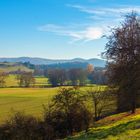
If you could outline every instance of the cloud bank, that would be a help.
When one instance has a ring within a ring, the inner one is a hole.
[[[99,39],[102,37],[104,32],[102,28],[98,27],[95,27],[89,26],[82,30],[77,30],[76,27],[59,26],[57,25],[51,24],[47,24],[43,26],[40,26],[38,29],[38,30],[46,32],[49,32],[57,34],[57,35],[66,36],[70,37],[76,41],[82,40],[85,41],[89,41]]]

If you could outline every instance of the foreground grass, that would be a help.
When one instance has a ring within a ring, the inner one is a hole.
[[[140,140],[140,109],[139,111],[138,109],[137,114],[132,115],[128,113],[124,113],[107,117],[96,123],[94,128],[90,128],[88,133],[84,134],[86,133],[82,132],[78,134],[73,137],[65,139],[66,140]]]
[[[48,103],[51,99],[57,92],[58,88],[45,88],[47,89],[39,88],[1,88],[0,91],[0,122],[2,122],[9,118],[9,116],[11,116],[14,111],[22,111],[28,114],[34,115],[35,116],[40,117],[43,111],[43,109],[42,105],[45,104],[47,105]]]

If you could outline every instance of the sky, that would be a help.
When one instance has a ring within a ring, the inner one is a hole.
[[[83,58],[87,59],[90,58],[101,58],[100,54],[104,51],[105,45],[107,43],[107,39],[102,36],[110,34],[110,29],[119,25],[123,20],[125,15],[133,10],[140,13],[140,0],[0,0],[0,57],[20,57],[24,56],[33,57],[37,57],[55,59],[60,59]]]

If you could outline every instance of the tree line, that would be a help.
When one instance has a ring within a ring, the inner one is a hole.
[[[46,77],[48,77],[49,81],[50,82],[52,86],[62,86],[67,85],[78,86],[76,85],[82,86],[88,84],[106,84],[107,82],[107,77],[105,73],[105,71],[101,70],[95,70],[93,66],[89,64],[86,69],[77,68],[73,68],[68,70],[62,69],[51,69],[47,70],[45,74],[46,74]]]
[[[89,64],[86,69],[78,68],[74,68],[66,70],[67,69],[59,69],[61,68],[53,69],[48,69],[43,71],[44,74],[42,75],[47,78],[51,86],[55,87],[58,86],[64,86],[68,85],[75,86],[83,86],[89,84],[100,84],[105,85],[107,82],[107,77],[104,69],[99,69],[92,67],[94,66]],[[37,72],[35,71],[31,72],[27,72],[19,70],[17,72],[13,74],[16,78],[18,86],[21,87],[35,87],[36,80],[35,79],[36,75],[38,78]],[[5,87],[6,85],[6,80],[9,75],[8,73],[4,72],[0,72],[0,87]],[[47,86],[47,83],[46,84]]]
[[[19,87],[29,87],[34,86],[35,82],[35,78],[32,72],[25,72],[19,71],[21,72],[15,75],[15,80],[16,80]],[[0,87],[3,88],[7,86],[6,84],[8,84],[6,82],[9,75],[10,74],[1,71],[0,74]]]

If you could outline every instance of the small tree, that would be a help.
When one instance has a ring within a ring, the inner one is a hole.
[[[85,85],[86,84],[87,76],[87,71],[83,69],[79,68],[74,68],[76,69],[70,69],[68,73],[69,73],[69,78],[71,81],[73,86],[80,85]]]
[[[65,83],[67,80],[67,74],[65,69],[59,69],[55,72],[58,74],[58,82],[60,86],[66,85],[65,84]]]
[[[0,72],[0,87],[4,87],[6,82],[6,79],[8,75],[4,72]]]
[[[57,136],[60,138],[70,135],[74,132],[80,131],[83,130],[88,130],[91,118],[90,112],[87,109],[83,102],[83,100],[79,91],[75,88],[60,88],[60,89],[57,95],[55,96],[54,97],[52,101],[52,106],[50,106],[50,110],[46,112],[45,116],[45,120],[54,130],[56,134],[57,131]]]
[[[94,66],[92,64],[88,64],[87,69],[88,74],[91,74],[94,70]]]
[[[100,86],[97,86],[99,87],[88,89],[90,90],[87,90],[88,97],[91,99],[93,107],[94,113],[94,117],[93,117],[95,121],[99,120],[102,114],[102,111],[108,106],[108,102],[111,96],[111,94],[109,94],[109,90],[104,90],[106,89]]]
[[[17,77],[18,83],[20,87],[30,87],[30,86],[35,84],[35,78],[33,77],[33,73],[31,72],[24,72],[17,75]]]
[[[103,85],[107,84],[108,78],[106,72],[106,70],[96,70],[90,74],[90,79],[93,84],[98,84]]]
[[[66,70],[62,69],[50,69],[49,71],[48,69],[48,74],[49,82],[53,85],[51,86],[56,86],[60,85],[60,86],[64,85],[67,79],[67,77]]]

